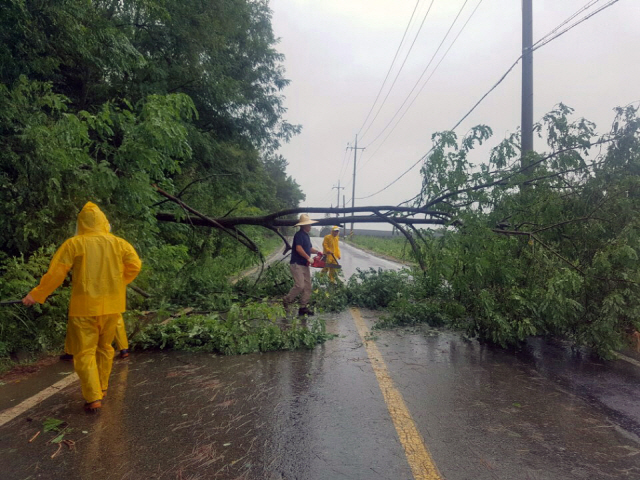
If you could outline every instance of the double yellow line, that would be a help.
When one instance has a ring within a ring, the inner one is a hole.
[[[417,480],[441,480],[442,478],[420,434],[410,413],[405,404],[401,394],[394,385],[382,356],[374,341],[367,341],[366,337],[369,331],[358,309],[350,307],[350,312],[353,318],[360,336],[365,347],[391,417],[414,477]]]

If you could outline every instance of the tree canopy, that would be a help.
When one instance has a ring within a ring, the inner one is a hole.
[[[75,214],[88,198],[103,206],[116,228],[123,228],[142,245],[154,245],[159,227],[155,218],[158,198],[152,183],[174,192],[186,189],[184,194],[196,207],[221,216],[230,210],[249,213],[296,206],[304,196],[295,181],[286,174],[287,161],[275,152],[281,141],[286,141],[301,128],[286,122],[281,91],[287,84],[270,22],[270,11],[266,1],[229,0],[210,2],[152,1],[96,1],[70,0],[50,2],[12,0],[4,3],[0,36],[0,128],[2,132],[1,199],[7,214],[1,217],[3,252],[10,255],[29,254],[41,245],[58,242],[72,231]]]

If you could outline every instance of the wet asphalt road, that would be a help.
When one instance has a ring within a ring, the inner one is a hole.
[[[313,479],[385,479],[440,478],[450,480],[516,479],[531,480],[594,479],[640,479],[640,367],[621,361],[603,362],[563,345],[534,340],[517,352],[494,349],[448,332],[417,328],[398,331],[373,331],[367,343],[377,346],[391,381],[401,396],[407,412],[387,403],[374,370],[380,367],[362,342],[352,311],[326,317],[328,329],[340,336],[311,351],[283,352],[227,357],[202,354],[146,352],[115,362],[108,397],[99,415],[84,415],[78,383],[70,385],[0,427],[0,478],[5,479]],[[394,424],[402,414],[413,421],[438,471],[433,476],[417,476],[410,463]],[[0,386],[0,410],[14,405],[71,371],[71,364],[55,363],[29,379]],[[65,420],[69,429],[64,438],[75,442],[58,449],[53,432],[43,432],[30,443],[46,418]],[[342,263],[347,274],[358,266],[375,268],[378,260],[344,246]],[[361,312],[367,325],[372,326],[376,312]]]

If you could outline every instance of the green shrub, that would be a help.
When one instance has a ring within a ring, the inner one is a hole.
[[[375,328],[387,328],[397,326],[403,326],[421,324],[427,324],[433,327],[440,327],[451,324],[464,310],[460,305],[453,302],[446,304],[434,300],[424,299],[416,301],[403,298],[392,303],[389,308],[389,314],[382,316],[380,321],[375,324]]]
[[[234,287],[234,291],[241,295],[247,295],[259,298],[276,297],[284,296],[293,286],[293,280],[290,272],[289,265],[283,262],[275,262],[265,268],[257,283],[254,277],[244,277],[237,282]]]
[[[284,311],[281,305],[271,305],[265,302],[254,302],[242,307],[235,305],[224,315],[217,314],[185,316],[163,323],[156,323],[147,327],[132,339],[132,347],[143,349],[170,349],[184,351],[218,353],[228,355],[305,348],[312,348],[334,336],[326,333],[323,319],[309,319],[306,326],[301,326],[296,318],[287,329],[283,329],[276,324],[276,319],[284,317]]]
[[[317,274],[313,276],[312,296],[310,301],[319,312],[339,312],[345,310],[348,304],[348,291],[346,285],[338,278],[335,282],[331,282],[328,275],[324,274]]]
[[[61,348],[65,338],[70,288],[63,285],[42,305],[37,304],[29,308],[19,304],[0,307],[0,357],[6,357],[17,351],[37,352],[42,351],[51,351]],[[0,300],[20,300],[34,287],[38,284],[40,278],[47,268],[51,257],[54,251],[53,247],[39,249],[26,261],[20,257],[5,258],[0,264],[0,274],[2,278],[0,285]]]
[[[408,270],[396,271],[369,268],[371,269],[365,271],[358,269],[356,273],[349,279],[347,286],[349,304],[360,307],[375,309],[386,308],[394,301],[408,294],[411,289],[411,277]]]

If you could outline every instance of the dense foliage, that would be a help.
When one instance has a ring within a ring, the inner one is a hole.
[[[284,317],[284,307],[275,307],[265,302],[253,302],[244,306],[234,305],[224,314],[182,316],[170,322],[154,323],[134,338],[134,347],[148,349],[152,348],[228,354],[242,354],[280,350],[291,350],[301,348],[311,348],[333,336],[326,333],[323,320],[311,319],[301,326],[300,319],[291,319],[284,327],[276,322]]]
[[[427,321],[432,324],[446,323],[460,327],[472,335],[503,346],[517,343],[532,335],[561,336],[594,348],[604,357],[624,346],[630,334],[640,329],[640,216],[640,120],[635,107],[618,108],[611,132],[600,136],[595,134],[595,125],[583,119],[571,121],[572,110],[561,104],[536,127],[540,137],[546,139],[550,152],[544,154],[530,153],[521,164],[518,135],[506,139],[493,150],[488,162],[475,166],[468,160],[473,146],[488,139],[491,133],[488,127],[478,127],[459,142],[452,132],[435,135],[436,149],[423,168],[424,188],[416,203],[433,205],[454,215],[451,227],[437,231],[424,229],[416,235],[426,269],[404,284],[411,286],[410,294],[392,302],[387,324]],[[385,282],[381,273],[377,282]]]
[[[75,215],[89,199],[99,205],[109,218],[114,232],[130,241],[143,257],[144,269],[135,285],[151,294],[151,301],[133,294],[129,300],[134,308],[154,309],[193,303],[207,309],[228,307],[234,298],[227,277],[257,261],[255,255],[227,236],[185,225],[160,223],[156,215],[163,212],[185,217],[178,205],[163,202],[154,189],[154,184],[188,202],[192,207],[216,218],[230,213],[252,215],[295,206],[305,197],[286,171],[287,162],[275,150],[300,130],[285,120],[282,92],[287,83],[271,27],[270,11],[266,0],[219,0],[208,2],[185,2],[178,0],[66,0],[58,2],[9,0],[0,5],[0,265],[2,300],[20,298],[37,283],[54,248],[75,232]],[[63,288],[48,304],[31,311],[5,306],[0,311],[0,356],[22,348],[34,350],[60,347],[64,329],[64,296],[69,294]],[[273,244],[268,234],[255,228],[245,232],[268,250]]]

